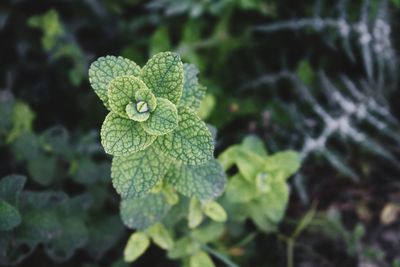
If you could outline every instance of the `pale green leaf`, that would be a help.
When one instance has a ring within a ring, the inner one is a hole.
[[[216,100],[214,96],[210,94],[206,94],[201,102],[199,108],[198,106],[197,112],[198,116],[203,120],[206,120],[212,113],[213,112],[216,105]],[[200,91],[204,91],[207,89],[201,85],[199,86],[203,88],[199,88]]]
[[[187,108],[181,108],[179,111],[179,126],[171,133],[158,137],[156,141],[162,151],[166,154],[186,164],[196,165],[205,163],[213,158],[214,143],[210,132],[206,125],[194,112]]]
[[[197,76],[199,72],[198,68],[192,64],[183,64],[184,72],[184,78],[183,91],[182,96],[179,103],[179,106],[185,106],[197,111],[204,96],[205,95],[206,87],[199,85]]]
[[[171,52],[164,52],[154,55],[146,64],[142,70],[141,77],[144,82],[153,93],[158,97],[162,97],[167,99],[171,101],[172,103],[177,104],[181,98],[183,87],[183,65],[179,55],[175,53]]]
[[[150,242],[149,238],[145,233],[141,232],[134,232],[130,237],[125,247],[124,252],[124,260],[127,262],[132,262],[139,258],[146,251],[150,244]]]
[[[7,231],[11,230],[16,227],[21,223],[21,217],[19,212],[16,208],[5,201],[1,199],[0,200],[0,231]]]
[[[126,107],[130,102],[136,103],[136,94],[140,91],[149,91],[146,85],[139,79],[133,76],[120,76],[110,81],[107,87],[108,93],[109,105],[112,111],[120,116],[125,118],[129,118],[126,112]]]
[[[191,237],[186,236],[176,241],[174,246],[172,249],[168,251],[168,257],[171,259],[176,259],[185,257],[193,254],[200,250],[200,243],[191,238]]]
[[[224,224],[225,223],[219,222],[209,221],[208,223],[197,228],[193,230],[192,229],[191,235],[195,240],[199,241],[204,244],[214,241],[218,240],[223,234],[225,229]]]
[[[163,194],[149,194],[141,198],[134,198],[121,201],[120,211],[122,219],[125,225],[130,228],[139,229],[143,229],[148,227],[158,222],[163,219],[171,207],[167,201]]]
[[[223,207],[221,205],[214,201],[210,201],[205,203],[202,208],[205,215],[206,215],[213,220],[219,222],[223,222],[227,220],[227,214]]]
[[[152,144],[156,137],[147,134],[140,125],[140,123],[127,119],[122,118],[111,112],[107,116],[102,126],[101,133],[101,142],[104,148],[106,153],[117,156],[128,155],[145,149]]]
[[[215,265],[212,260],[208,254],[202,251],[200,251],[195,254],[191,256],[189,260],[190,264],[189,266],[192,267],[215,267]]]
[[[300,168],[301,162],[300,157],[298,153],[293,151],[285,151],[283,152],[279,152],[271,156],[267,157],[266,161],[265,162],[265,170],[269,172],[278,172],[280,173],[286,178],[293,174]]]
[[[148,134],[153,135],[163,135],[168,133],[174,130],[178,125],[178,113],[176,107],[173,103],[166,99],[158,97],[157,100],[157,106],[155,110],[151,113],[149,118],[141,124],[143,128]]]
[[[229,179],[229,180],[225,194],[226,199],[230,202],[233,203],[245,203],[249,201],[250,201],[257,196],[256,188],[255,188],[254,184],[245,179],[240,173],[238,173]]]
[[[35,114],[26,103],[19,101],[18,100],[15,104],[12,114],[12,128],[7,137],[6,143],[7,141],[8,143],[12,142],[25,133],[28,133],[32,131],[32,124],[35,117]]]
[[[151,227],[146,231],[153,241],[156,244],[162,248],[166,250],[168,250],[172,248],[174,244],[174,242],[171,235],[164,225],[160,223],[157,223]]]
[[[147,120],[150,116],[150,112],[142,112],[138,111],[138,105],[139,105],[143,104],[144,106],[143,102],[137,103],[131,102],[126,106],[125,110],[126,114],[129,118],[130,119],[138,122],[142,122]]]
[[[135,197],[140,197],[146,194],[155,186],[157,182],[164,178],[170,164],[170,160],[166,158],[156,150],[154,146],[151,146],[144,150],[127,156],[117,156],[113,158],[111,170],[111,175],[113,186],[120,195],[122,199],[125,199]]]
[[[128,59],[121,57],[109,56],[101,57],[91,64],[89,71],[89,80],[93,89],[102,101],[107,108],[110,109],[108,102],[108,96],[107,87],[110,81],[115,78],[119,76],[124,76],[128,75],[139,76],[141,71],[140,67],[134,62]]]
[[[143,89],[137,92],[135,96],[136,101],[144,101],[147,105],[150,112],[154,111],[156,109],[157,105],[157,99],[151,91],[147,89],[143,90]]]
[[[261,139],[254,135],[248,135],[250,136],[246,136],[242,142],[242,147],[247,150],[251,151],[263,157],[267,156],[267,152],[265,149],[264,144]]]
[[[179,163],[172,164],[165,178],[166,181],[174,186],[177,191],[188,197],[194,196],[200,199],[205,200],[213,199],[221,195],[224,189],[226,182],[226,177],[221,165],[215,160],[211,160],[206,163],[201,165],[186,165]]]
[[[189,228],[196,228],[203,220],[203,214],[200,201],[197,198],[193,197],[192,197],[189,204],[188,220],[188,224]]]

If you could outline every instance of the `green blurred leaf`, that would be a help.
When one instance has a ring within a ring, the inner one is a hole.
[[[134,232],[130,237],[125,247],[124,252],[124,260],[127,262],[132,262],[139,258],[142,254],[146,251],[150,244],[150,240],[148,236],[145,233],[141,232]]]
[[[162,248],[166,250],[168,250],[172,248],[174,244],[174,242],[170,233],[165,227],[164,225],[160,223],[156,223],[156,224],[152,226],[148,229],[146,231],[153,241],[156,244]]]
[[[215,266],[212,260],[208,254],[202,251],[200,251],[190,257],[190,267],[215,267]]]
[[[9,231],[18,226],[21,222],[21,217],[19,212],[16,208],[5,201],[1,199],[0,200],[0,231]]]

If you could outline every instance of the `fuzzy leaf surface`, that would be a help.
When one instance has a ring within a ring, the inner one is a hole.
[[[192,108],[195,112],[198,109],[206,91],[206,87],[199,85],[198,80],[199,69],[193,64],[183,64],[184,74],[184,78],[183,91],[181,99],[178,106],[184,106]]]
[[[211,160],[206,163],[201,165],[185,165],[181,163],[176,163],[171,166],[166,176],[166,181],[174,186],[179,192],[188,197],[194,196],[200,199],[205,200],[213,199],[219,196],[223,192],[226,182],[226,177],[222,167],[216,160]]]
[[[141,77],[144,82],[153,93],[158,97],[162,97],[167,99],[171,101],[172,103],[177,104],[181,98],[183,87],[183,65],[179,55],[175,53],[171,52],[164,52],[154,55],[146,64],[142,70]]]
[[[93,89],[102,101],[106,107],[110,110],[110,107],[108,101],[108,96],[107,87],[110,81],[115,78],[119,76],[128,75],[139,76],[141,71],[140,67],[134,62],[128,59],[121,57],[109,56],[101,57],[91,64],[89,71],[89,80]]]
[[[135,197],[140,197],[148,193],[156,184],[159,181],[163,178],[168,169],[170,159],[166,158],[155,149],[153,145],[148,148],[128,156],[117,156],[113,158],[111,171],[111,175],[113,186],[120,195],[122,199],[127,199]]]
[[[147,134],[140,125],[140,123],[127,119],[122,118],[111,112],[107,116],[102,126],[101,133],[101,142],[106,152],[106,153],[117,156],[127,155],[143,150],[153,143],[156,137]]]
[[[158,97],[157,100],[157,106],[155,110],[151,114],[149,118],[141,124],[143,128],[148,134],[153,135],[163,135],[168,133],[174,130],[178,125],[178,112],[175,105],[167,99]]]
[[[191,110],[187,108],[181,108],[179,111],[179,126],[171,133],[158,137],[156,141],[162,152],[186,164],[190,164],[194,165],[203,164],[213,158],[214,142],[210,132],[205,123]]]

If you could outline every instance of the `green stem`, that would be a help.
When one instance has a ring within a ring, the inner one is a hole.
[[[224,263],[225,263],[226,266],[231,267],[241,267],[239,266],[233,262],[227,257],[223,254],[208,246],[204,245],[203,248],[203,249],[211,254],[217,258]]]
[[[290,239],[290,237],[287,241],[287,265],[288,267],[292,267],[294,266],[293,263],[294,265],[293,259],[294,261],[293,257],[294,243],[293,239]]]

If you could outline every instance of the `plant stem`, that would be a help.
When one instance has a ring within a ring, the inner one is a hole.
[[[217,258],[224,263],[225,263],[226,266],[231,267],[241,267],[239,266],[233,262],[227,257],[223,254],[208,246],[204,245],[203,248],[203,249],[211,254]]]
[[[294,261],[293,256],[294,244],[294,240],[290,238],[287,241],[287,266],[289,267],[293,267],[293,265],[294,267],[293,262],[294,264],[293,259]]]

